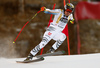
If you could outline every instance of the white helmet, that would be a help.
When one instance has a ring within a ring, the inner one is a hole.
[[[65,12],[67,10],[69,10],[73,12],[74,10],[74,5],[71,3],[67,3],[64,7]]]

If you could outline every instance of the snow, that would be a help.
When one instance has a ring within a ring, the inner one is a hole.
[[[69,55],[71,56],[67,55],[53,56],[49,56],[44,58],[46,59],[43,61],[32,63],[17,63],[15,62],[19,60],[23,60],[26,58],[16,58],[10,59],[4,58],[0,58],[0,68],[8,68],[6,67],[13,68],[100,68],[100,53],[94,53],[96,54],[91,54],[77,55]]]

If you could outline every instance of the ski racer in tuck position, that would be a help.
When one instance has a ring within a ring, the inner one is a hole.
[[[50,10],[51,9],[46,9],[46,7],[41,7],[41,10],[45,11],[43,12],[49,14],[53,14],[54,16],[53,22],[50,23],[50,25],[46,30],[43,36],[43,38],[41,42],[33,49],[30,51],[30,53],[24,61],[31,60],[32,60],[33,56],[34,58],[35,56],[48,42],[52,39],[56,41],[48,52],[49,53],[51,53],[55,51],[56,49],[57,51],[57,49],[63,42],[66,38],[66,35],[63,33],[62,32],[65,27],[67,24],[70,19],[70,21],[73,25],[74,22],[73,21],[74,19],[72,13],[74,10],[74,5],[72,3],[68,3],[64,6],[64,10],[60,9]]]

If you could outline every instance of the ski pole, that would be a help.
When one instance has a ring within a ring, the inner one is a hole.
[[[41,10],[37,12],[30,20],[26,22],[24,26],[23,26],[21,30],[13,42],[14,44],[15,42],[24,28],[33,18],[37,16],[37,14],[41,12],[43,10]]]

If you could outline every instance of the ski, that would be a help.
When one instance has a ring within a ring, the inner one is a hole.
[[[37,59],[30,60],[26,61],[15,61],[18,63],[26,63],[37,62],[45,60],[44,59],[44,57],[48,56],[52,56],[64,54],[66,52],[64,51],[56,51],[58,52],[44,54],[35,56]]]
[[[25,61],[15,61],[18,63],[27,63],[36,62],[43,61],[45,59],[43,58],[44,59],[38,58],[37,59]]]
[[[65,53],[65,51],[57,51],[57,52],[44,54],[40,55],[35,56],[37,57],[37,58],[49,56],[60,55]]]

